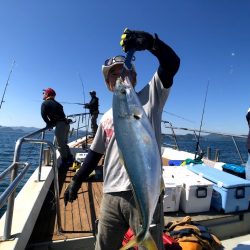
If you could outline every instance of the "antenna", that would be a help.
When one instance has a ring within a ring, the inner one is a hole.
[[[0,105],[0,110],[4,101],[4,99],[7,88],[10,78],[11,75],[15,64],[15,60],[14,59],[9,75],[7,81],[5,85],[4,93],[3,93]]]

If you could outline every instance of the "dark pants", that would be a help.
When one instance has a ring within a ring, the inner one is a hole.
[[[249,131],[247,141],[247,145],[248,153],[250,153],[250,128]]]
[[[138,229],[140,224],[138,212],[135,205],[135,201],[133,197],[132,191],[124,191],[126,192],[121,192],[106,194],[104,194],[101,206],[97,237],[96,243],[95,250],[116,250],[120,249],[125,234],[130,227],[135,233]],[[163,250],[163,246],[162,235],[164,222],[163,221],[164,217],[163,216],[162,196],[161,196],[157,205],[152,222],[156,226],[150,228],[150,232],[158,247],[158,250]],[[140,247],[138,249],[144,249],[146,248]]]
[[[68,144],[68,135],[70,127],[70,125],[64,121],[59,121],[56,123],[55,132],[56,140],[58,147],[58,149],[60,153],[60,155],[63,161],[65,160],[65,161],[71,157],[71,153]]]
[[[98,127],[97,123],[98,113],[100,112],[93,112],[91,115],[91,125],[92,133],[95,135],[96,132]]]

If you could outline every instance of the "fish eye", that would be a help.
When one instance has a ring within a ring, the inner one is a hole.
[[[126,94],[126,92],[125,88],[121,88],[121,94]]]
[[[141,117],[138,115],[134,114],[133,117],[137,120],[139,120]]]

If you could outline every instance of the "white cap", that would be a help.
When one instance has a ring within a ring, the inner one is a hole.
[[[122,65],[125,63],[121,61],[115,61],[111,64],[106,66],[107,65],[102,65],[102,71],[105,81],[107,80],[108,74],[111,68],[116,65]],[[132,64],[132,70],[135,71],[135,67],[133,63]]]

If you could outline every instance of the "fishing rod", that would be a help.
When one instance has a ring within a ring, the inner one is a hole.
[[[79,105],[83,106],[84,104],[85,103],[81,103],[75,102],[77,103],[71,102],[59,101],[60,103],[65,104],[70,104]]]
[[[200,156],[202,159],[203,154],[201,151],[201,155],[196,158],[196,157],[198,153],[198,149],[200,141],[201,130],[203,122],[203,119],[205,111],[206,102],[208,90],[209,85],[209,81],[208,81],[206,89],[205,99],[204,101],[202,114],[200,126],[199,131],[197,142],[195,151],[195,155],[194,159],[198,159]]]
[[[80,73],[79,74],[79,78],[81,82],[83,91],[83,97],[84,103],[86,103],[85,100],[85,93],[83,81]]]
[[[2,106],[2,105],[4,101],[5,94],[7,89],[7,87],[9,83],[10,77],[12,73],[15,63],[15,61],[14,59],[9,75],[7,81],[5,85],[4,93],[3,93],[0,105],[0,110]]]
[[[79,74],[79,78],[81,82],[83,91],[83,96],[84,104],[83,105],[84,109],[84,113],[86,113],[86,109],[85,102],[86,104],[85,97],[85,93],[83,81],[80,72]],[[85,124],[87,124],[87,130],[89,126],[89,118],[88,121],[88,125],[87,122],[87,118],[85,114],[84,118],[85,120]],[[86,146],[87,144],[87,135],[86,137]]]

